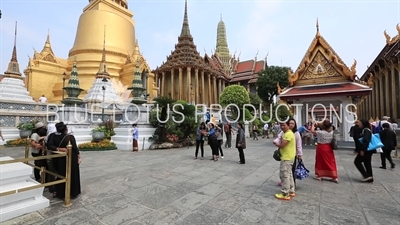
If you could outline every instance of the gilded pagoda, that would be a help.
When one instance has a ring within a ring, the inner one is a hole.
[[[80,85],[83,90],[80,95],[81,98],[86,95],[94,80],[102,59],[104,26],[106,27],[107,33],[107,43],[106,50],[108,70],[111,79],[120,82],[124,85],[130,85],[133,79],[133,75],[136,69],[136,62],[139,61],[141,74],[150,100],[156,96],[158,88],[156,86],[154,78],[149,66],[139,50],[138,42],[135,36],[135,23],[133,19],[133,12],[129,10],[127,0],[89,0],[89,4],[84,8],[78,23],[74,45],[69,52],[68,59],[64,59],[56,56],[52,49],[49,33],[41,51],[34,50],[33,57],[29,59],[28,65],[24,72],[26,76],[26,86],[33,97],[37,98],[44,94],[49,100],[49,102],[57,102],[61,100],[62,96],[62,89],[65,83],[68,83],[69,75],[72,71],[74,60],[76,56],[76,63],[79,67]],[[68,75],[65,81],[62,75],[65,71]]]
[[[169,97],[176,100],[184,100],[193,103],[210,105],[218,103],[219,96],[222,92],[227,80],[224,71],[223,62],[217,57],[213,55],[209,56],[206,54],[203,58],[198,52],[189,28],[187,8],[187,0],[185,2],[183,23],[180,36],[178,38],[178,42],[175,46],[175,48],[167,58],[167,60],[161,66],[156,68],[153,72],[155,74],[157,82],[160,84],[160,96]]]
[[[222,63],[225,76],[226,84],[237,84],[245,87],[247,91],[252,93],[256,93],[257,91],[256,83],[258,78],[258,72],[264,70],[267,66],[267,57],[261,60],[257,60],[257,54],[254,59],[240,61],[240,54],[236,58],[236,53],[232,56],[229,51],[226,34],[226,27],[221,14],[221,18],[218,24],[217,29],[217,37],[215,53],[213,55],[220,59]]]

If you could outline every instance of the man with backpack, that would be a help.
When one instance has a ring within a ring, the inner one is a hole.
[[[377,123],[373,130],[374,135],[376,133],[378,133],[383,130],[382,128],[382,124],[387,123],[389,124],[389,129],[392,130],[393,130],[393,126],[392,125],[389,121],[390,117],[386,116],[383,116],[381,120]]]

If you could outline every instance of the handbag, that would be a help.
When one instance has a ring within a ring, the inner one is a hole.
[[[334,130],[333,132],[332,139],[330,144],[333,150],[337,150],[338,148],[337,141],[334,134]]]
[[[294,175],[296,179],[301,180],[302,180],[308,177],[309,175],[309,171],[304,165],[303,161],[301,160],[299,160],[295,170],[295,174]]]
[[[375,150],[379,148],[380,148],[384,147],[383,143],[382,143],[380,138],[379,133],[375,133],[377,134],[372,134],[371,136],[371,140],[368,146],[368,151]],[[359,138],[359,140],[362,144],[363,141],[363,138]]]
[[[277,161],[281,161],[281,158],[280,149],[276,150],[275,150],[273,154],[273,158]]]

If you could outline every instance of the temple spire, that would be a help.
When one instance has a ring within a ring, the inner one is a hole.
[[[316,27],[317,31],[316,36],[319,37],[320,35],[319,26],[319,22],[317,17],[316,23]]]
[[[104,78],[109,79],[110,77],[109,73],[107,72],[106,57],[105,41],[106,39],[106,27],[104,24],[104,31],[103,46],[102,55],[102,59],[100,64],[98,73],[96,74],[96,78]]]
[[[17,21],[15,24],[15,32],[14,43],[11,60],[10,61],[8,65],[7,71],[4,72],[5,77],[22,78],[20,71],[18,62],[17,57],[16,43],[17,33]]]
[[[47,53],[49,52],[54,54],[51,47],[50,38],[50,31],[48,30],[47,38],[46,39],[45,44],[41,52],[42,53]]]
[[[191,36],[190,32],[188,19],[187,6],[187,0],[185,0],[185,4],[184,17],[182,28],[180,36],[182,37],[183,36]]]

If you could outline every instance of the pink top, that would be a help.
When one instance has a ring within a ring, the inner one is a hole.
[[[302,139],[300,133],[296,131],[294,134],[296,142],[296,151],[298,156],[302,156],[303,155],[302,148]],[[281,140],[281,139],[284,133],[282,130],[278,135],[278,137],[273,141],[278,141],[280,144]]]

